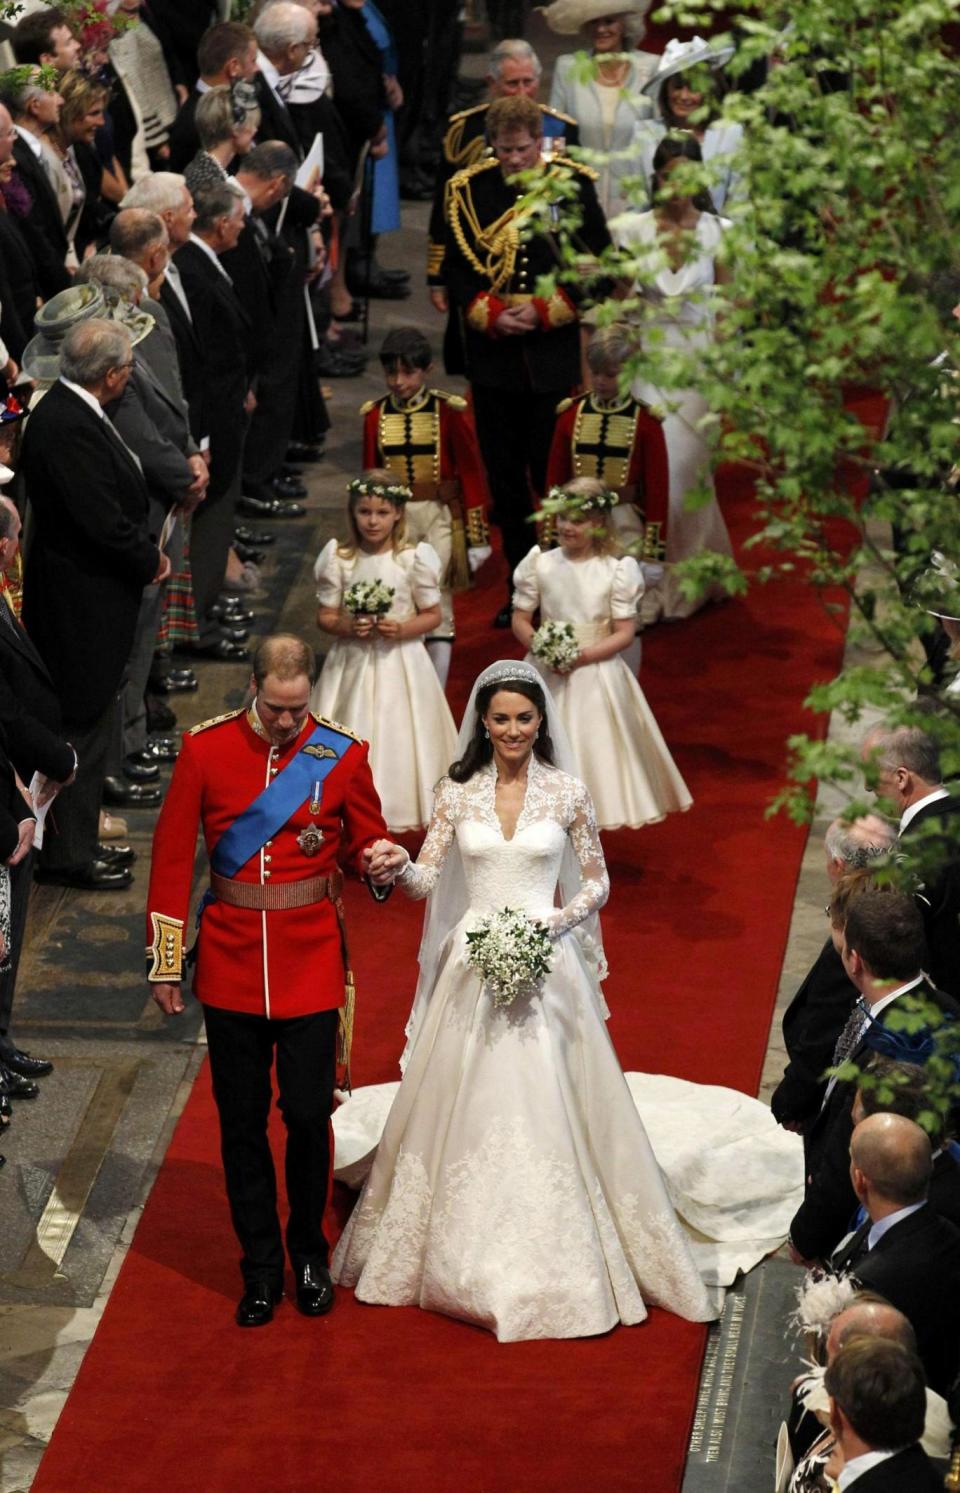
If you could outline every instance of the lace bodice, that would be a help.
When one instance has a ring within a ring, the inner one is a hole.
[[[408,863],[398,880],[406,893],[413,898],[425,898],[435,886],[446,857],[455,839],[460,850],[472,912],[487,912],[507,907],[518,908],[544,919],[554,939],[576,927],[605,903],[610,887],[591,798],[582,782],[532,757],[529,766],[525,798],[512,840],[505,840],[495,809],[496,772],[492,764],[480,770],[467,783],[459,784],[445,777],[438,786],[430,827],[417,861]],[[553,905],[561,862],[569,837],[581,869],[581,889],[561,910]]]

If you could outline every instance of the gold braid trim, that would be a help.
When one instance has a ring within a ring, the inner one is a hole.
[[[153,959],[147,976],[149,983],[178,983],[183,977],[183,921],[157,912],[150,912],[152,942],[147,949],[147,955]]]
[[[449,183],[448,213],[451,229],[460,252],[472,268],[485,279],[489,280],[491,290],[494,294],[512,278],[520,242],[516,207],[512,206],[491,224],[484,227],[480,224],[468,189],[472,177],[481,171],[499,167],[499,163],[494,160],[481,162],[454,176]],[[479,251],[486,254],[482,260],[468,241],[463,219]]]

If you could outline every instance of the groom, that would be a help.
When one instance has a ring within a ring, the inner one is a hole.
[[[317,664],[312,648],[295,636],[280,633],[263,641],[253,658],[254,703],[200,724],[187,733],[155,831],[147,914],[149,971],[153,997],[168,1016],[183,1012],[184,945],[197,837],[201,825],[211,864],[211,885],[203,900],[194,991],[203,1004],[213,1088],[220,1119],[222,1157],[232,1221],[241,1244],[244,1291],[235,1316],[240,1327],[268,1324],[283,1289],[284,1255],[267,1127],[272,1097],[271,1070],[275,1050],[279,1104],[287,1130],[285,1176],[290,1210],[285,1241],[295,1275],[297,1306],[306,1316],[322,1315],[334,1304],[322,1220],[331,1179],[330,1120],[335,1080],[338,1010],[345,1005],[346,954],[338,851],[343,837],[345,858],[364,876],[378,871],[388,841],[375,855],[371,847],[387,833],[369,767],[365,742],[308,711]],[[370,884],[377,901],[390,891]]]

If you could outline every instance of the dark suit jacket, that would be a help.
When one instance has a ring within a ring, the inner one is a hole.
[[[345,130],[350,151],[350,171],[354,170],[362,146],[378,132],[384,120],[386,102],[381,54],[365,23],[361,10],[336,7],[329,15],[318,18],[318,41],[331,72],[337,109]]]
[[[41,400],[27,422],[21,464],[35,523],[24,575],[24,622],[53,677],[65,722],[88,726],[99,718],[120,687],[132,647],[143,587],[151,581],[160,563],[156,539],[148,530],[148,490],[142,475],[117,438],[78,396],[58,381]]]
[[[937,1214],[929,1205],[893,1225],[880,1239],[874,1248],[853,1263],[851,1271],[864,1286],[877,1291],[907,1316],[915,1330],[919,1354],[931,1388],[946,1396],[960,1368],[960,1230]]]
[[[932,838],[942,859],[939,869],[932,875],[920,871],[920,879],[923,884],[919,904],[923,914],[929,954],[928,972],[934,983],[955,997],[960,998],[960,797],[952,795],[922,808],[902,832],[899,843],[909,859],[912,847],[910,842],[923,838],[925,848]]]
[[[19,842],[19,823],[34,816],[16,785],[13,768],[0,739],[0,861],[5,861],[16,849]]]
[[[188,432],[182,409],[169,399],[149,368],[134,350],[134,368],[121,400],[105,411],[125,442],[139,459],[151,497],[150,527],[153,532],[158,532],[169,509],[181,501],[193,480],[193,473],[184,453]]]
[[[797,1249],[805,1259],[826,1258],[848,1230],[857,1205],[849,1174],[849,1147],[852,1130],[851,1114],[856,1084],[845,1080],[834,1085],[805,1136],[807,1182],[804,1200],[791,1222],[790,1236]],[[947,994],[923,983],[910,993],[929,1000],[956,1018],[960,1016],[960,1004]],[[864,1064],[872,1053],[870,1030],[851,1054],[851,1061]],[[893,1002],[880,1013],[876,1023],[882,1028],[897,1002]]]
[[[57,197],[41,164],[28,144],[18,136],[14,144],[14,156],[18,173],[32,200],[32,209],[23,222],[24,232],[34,259],[41,295],[46,299],[69,286],[72,280],[64,266],[68,243]]]
[[[169,130],[169,156],[168,169],[181,174],[194,157],[200,146],[195,120],[197,105],[202,94],[194,87],[181,106]]]
[[[34,321],[39,290],[31,248],[24,232],[24,220],[17,219],[11,212],[0,210],[0,332],[11,356],[20,364],[25,346],[34,334]]]
[[[858,1493],[943,1493],[943,1476],[936,1469],[920,1445],[915,1445],[900,1452],[866,1472],[850,1486]]]
[[[61,736],[61,713],[54,682],[44,661],[22,626],[15,619],[13,628],[0,622],[0,725],[6,737],[8,754],[21,779],[28,784],[36,770],[59,781],[65,780],[73,769],[74,753]]]
[[[208,433],[204,428],[204,405],[205,371],[204,357],[194,324],[186,315],[179,299],[165,280],[160,289],[160,304],[167,315],[169,326],[175,340],[183,395],[187,404],[191,434],[198,443]]]
[[[227,490],[239,465],[246,425],[243,403],[250,384],[250,342],[253,326],[230,281],[196,244],[189,242],[176,251],[176,262],[193,312],[195,333],[203,354],[204,368],[203,421],[212,451],[207,503]]]
[[[845,971],[841,958],[829,937],[784,1014],[782,1025],[784,1040],[790,1061],[771,1100],[771,1108],[778,1121],[802,1122],[812,1120],[819,1109],[825,1088],[824,1071],[831,1063],[835,1045],[855,1001],[856,991]]]

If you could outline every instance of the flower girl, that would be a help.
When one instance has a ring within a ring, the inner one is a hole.
[[[314,711],[345,724],[370,741],[370,763],[386,822],[394,834],[423,827],[429,822],[435,784],[445,774],[456,749],[456,731],[443,691],[422,640],[440,624],[440,559],[430,544],[405,544],[404,505],[411,494],[385,471],[373,468],[348,485],[348,514],[351,538],[346,544],[332,538],[319,555],[313,570],[318,588],[318,626],[335,637],[310,701]]]
[[[609,512],[617,498],[596,479],[583,477],[551,490],[545,509],[555,514],[558,549],[534,547],[514,571],[513,630],[544,677],[558,707],[602,828],[637,827],[663,819],[670,811],[689,809],[692,800],[642,691],[622,656],[635,637],[637,606],[644,582],[636,560],[617,556]],[[539,609],[541,626],[535,627],[534,616]]]

